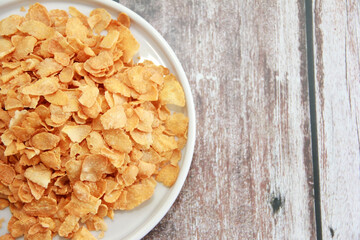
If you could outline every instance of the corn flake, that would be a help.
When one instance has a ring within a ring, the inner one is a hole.
[[[133,57],[139,49],[140,45],[139,44],[131,33],[129,29],[126,27],[122,25],[120,25],[119,28],[119,32],[121,32],[122,33],[120,37],[121,41],[120,43],[122,51],[123,51],[123,55],[121,56],[121,60],[125,63],[130,63]]]
[[[160,92],[159,99],[162,104],[173,104],[181,107],[185,106],[185,98],[183,90],[180,84],[173,75],[168,75],[165,79],[163,88]]]
[[[103,218],[107,216],[114,220],[114,210],[131,210],[153,196],[157,180],[170,188],[175,182],[180,170],[181,151],[187,140],[188,119],[183,113],[171,113],[167,105],[185,106],[185,95],[181,85],[166,67],[156,65],[148,60],[138,64],[134,58],[140,46],[130,31],[130,18],[123,12],[115,19],[103,8],[94,9],[88,16],[69,6],[69,11],[54,9],[49,11],[39,3],[31,4],[25,16],[12,15],[0,21],[0,64],[0,124],[1,133],[0,152],[0,210],[8,206],[13,215],[8,224],[9,234],[0,238],[11,239],[22,236],[26,239],[42,240],[51,239],[56,235],[73,239],[96,239],[89,231],[102,231],[97,237],[102,238],[107,227]]]
[[[82,167],[80,178],[81,181],[90,181],[95,182],[99,180],[104,172],[107,166],[108,162],[107,158],[102,155],[98,154],[94,154],[86,157],[83,162]]]
[[[80,161],[72,159],[73,160],[70,160],[65,163],[65,167],[67,175],[71,182],[76,181],[80,179],[81,169],[82,165],[82,161]]]
[[[84,43],[86,41],[87,37],[88,31],[87,27],[83,24],[79,18],[74,17],[69,19],[66,24],[66,33],[67,37],[73,37],[76,39],[78,39]]]
[[[63,111],[66,112],[75,112],[79,111],[79,104],[78,99],[80,94],[79,91],[73,90],[72,91],[68,90],[69,91],[64,91],[67,95],[68,99],[68,103],[67,104],[63,106]]]
[[[91,11],[90,16],[91,17],[95,16],[96,15],[100,16],[100,20],[95,24],[93,28],[95,32],[95,33],[99,34],[104,30],[105,30],[108,25],[109,25],[112,18],[110,14],[104,9],[100,8],[98,8]]]
[[[37,184],[32,182],[32,181],[29,180],[27,181],[31,192],[35,199],[38,200],[42,197],[45,191],[45,188]]]
[[[131,131],[130,134],[133,140],[137,143],[141,145],[146,149],[148,149],[153,142],[153,138],[151,133],[148,133],[142,132],[138,130],[133,130],[135,131]]]
[[[57,204],[56,200],[53,199],[48,197],[42,197],[41,199],[28,203],[23,206],[23,209],[25,213],[31,216],[48,217],[53,215],[56,213],[57,209]]]
[[[148,177],[152,176],[156,169],[156,165],[152,163],[150,163],[143,161],[140,160],[139,163],[138,167],[139,169],[139,176],[144,177]]]
[[[56,147],[60,140],[60,137],[56,135],[49,133],[45,132],[41,132],[33,136],[31,139],[32,146],[40,150],[49,150],[54,148],[55,147]]]
[[[125,186],[129,186],[133,184],[136,181],[139,171],[138,167],[134,166],[135,165],[132,165],[128,166],[122,175],[122,178]]]
[[[27,168],[25,171],[24,175],[26,178],[34,183],[35,183],[44,188],[47,188],[51,180],[51,177],[52,171],[48,169],[48,168],[41,164]]]
[[[63,66],[68,66],[70,63],[70,56],[67,54],[63,52],[55,52],[54,55],[54,59],[55,61]]]
[[[72,142],[80,142],[86,138],[90,133],[92,129],[91,130],[91,126],[87,125],[66,125],[61,131],[68,135]]]
[[[80,218],[72,215],[68,215],[65,219],[65,220],[61,225],[58,231],[59,232],[59,236],[66,237],[72,232],[73,232],[78,224],[78,222]]]
[[[106,130],[103,132],[104,138],[104,139],[109,146],[121,152],[128,153],[132,150],[132,143],[130,138],[125,132],[125,131],[118,129],[114,129],[116,130]]]
[[[126,114],[125,116],[124,108],[121,106],[114,106],[114,107],[110,109],[106,112],[100,117],[101,123],[103,125],[104,129],[119,129],[125,127],[126,121]]]
[[[18,196],[22,202],[26,203],[30,203],[33,199],[33,194],[32,196],[31,191],[27,183],[23,183],[18,190]]]
[[[9,206],[9,201],[5,199],[0,199],[0,210],[2,210]]]
[[[22,16],[16,15],[12,15],[0,21],[0,35],[5,36],[3,35],[8,36],[14,34],[18,31],[17,27],[21,24],[23,20],[24,20]]]
[[[179,168],[178,166],[174,166],[169,164],[170,165],[167,165],[161,169],[156,177],[156,180],[163,183],[165,186],[170,187],[174,184],[176,180],[179,173]]]
[[[68,97],[66,93],[61,90],[59,90],[52,94],[46,95],[43,97],[50,103],[57,105],[63,106],[68,104]]]
[[[46,166],[46,167],[51,168],[55,170],[59,170],[61,167],[61,161],[59,156],[54,152],[56,151],[46,151],[39,154],[41,162]]]
[[[52,28],[39,21],[33,20],[30,20],[22,22],[18,28],[21,32],[28,34],[38,39],[39,40],[47,39],[51,37],[55,34],[55,30]]]
[[[74,216],[81,217],[82,217],[90,213],[92,214],[96,214],[101,203],[101,200],[97,199],[97,198],[92,196],[89,201],[85,202],[80,201],[75,195],[73,195],[71,196],[71,200],[64,208],[71,212]]]
[[[46,8],[42,5],[38,3],[35,3],[29,7],[28,11],[25,17],[27,21],[28,20],[34,20],[39,21],[43,23],[48,26],[51,26],[51,20],[48,12]]]
[[[118,16],[117,21],[121,23],[123,25],[128,28],[130,27],[130,19],[127,14],[123,13],[120,13]]]
[[[98,55],[90,58],[84,63],[84,69],[91,74],[95,75],[101,73],[100,71],[109,67],[112,65],[113,65],[113,61],[111,53],[107,51],[101,51]]]
[[[79,18],[84,25],[84,26],[88,27],[87,20],[87,16],[82,13],[74,7],[70,6],[69,9],[69,14],[73,17]]]
[[[152,147],[159,153],[165,152],[176,149],[178,147],[175,138],[172,136],[168,136],[162,133],[157,133],[157,132],[153,134],[153,140]]]
[[[89,134],[90,135],[86,138],[87,144],[87,145],[89,149],[92,153],[99,153],[104,146],[105,148],[105,142],[102,136],[99,132],[94,131]]]
[[[177,136],[181,136],[185,135],[186,132],[188,127],[188,118],[184,115],[181,113],[174,113],[166,120],[165,125],[166,128],[168,132]]]
[[[9,54],[13,52],[15,49],[12,44],[9,40],[5,39],[1,38],[3,39],[0,39],[0,59]],[[4,81],[3,77],[4,78],[2,75],[2,81],[4,82]],[[5,74],[1,74],[3,75]]]
[[[46,95],[52,94],[58,90],[60,86],[58,82],[58,78],[56,77],[44,77],[46,78],[42,78],[31,84],[22,88],[21,92],[24,94],[35,95],[35,96]]]
[[[96,238],[86,229],[88,228],[82,227],[73,235],[73,236],[72,240],[96,240]]]
[[[13,57],[17,60],[23,59],[33,52],[36,42],[37,44],[37,39],[32,36],[26,36],[24,37],[20,36],[19,38],[18,36],[18,41],[13,43],[15,47],[15,50],[13,54]],[[29,68],[22,69],[25,70],[32,70],[31,67],[27,67]],[[13,40],[15,36],[11,39]],[[30,61],[31,61],[31,59],[27,59]]]
[[[72,81],[73,80],[74,72],[73,68],[69,67],[64,68],[61,72],[60,71],[59,78],[60,82],[64,83],[68,83]]]
[[[135,184],[132,185],[122,192],[122,194],[115,204],[115,209],[127,210],[131,210],[150,198],[152,196],[155,189],[156,183],[154,179],[152,178],[148,178],[143,180],[139,183]]]
[[[93,86],[86,85],[79,88],[82,92],[82,94],[80,98],[79,97],[79,102],[83,105],[89,108],[93,106],[95,103],[97,99],[98,93],[99,95],[99,90],[97,87]]]
[[[11,184],[16,174],[14,170],[11,166],[4,164],[0,163],[0,179],[1,183],[7,186]]]
[[[28,234],[27,237],[28,240],[51,240],[52,238],[52,234],[51,230],[48,229],[43,232],[38,232],[34,234]]]
[[[81,181],[77,181],[73,186],[73,190],[76,197],[81,201],[86,202],[90,200],[91,196],[90,192],[90,188],[85,184]]]
[[[118,31],[114,30],[113,31],[109,31],[108,33],[103,39],[100,44],[101,49],[102,48],[109,49],[113,47],[116,43],[117,42],[120,35],[120,33]]]
[[[62,70],[63,66],[57,62],[52,58],[45,58],[44,60],[37,65],[37,73],[41,78],[50,76],[52,74],[60,72]]]

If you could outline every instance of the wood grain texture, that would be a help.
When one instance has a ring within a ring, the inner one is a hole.
[[[149,233],[145,239],[312,239],[316,236],[312,180],[312,165],[309,122],[309,110],[306,62],[305,13],[303,1],[278,0],[274,1],[238,1],[234,0],[223,2],[214,0],[208,1],[120,0],[120,3],[135,11],[152,24],[164,37],[173,48],[182,63],[189,80],[195,100],[197,116],[197,140],[193,162],[189,175],[180,195],[169,212],[153,231]]]
[[[360,239],[360,147],[359,141],[360,111],[360,85],[359,81],[360,71],[360,30],[359,13],[360,3],[356,0],[338,1],[330,0],[313,1],[314,24],[316,96],[319,160],[320,174],[321,207],[323,239]]]

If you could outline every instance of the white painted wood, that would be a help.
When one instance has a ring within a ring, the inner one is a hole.
[[[305,24],[305,7],[303,1],[278,0],[274,1],[195,1],[155,0],[145,1],[119,0],[121,3],[138,13],[151,23],[165,38],[173,48],[182,63],[190,81],[195,99],[198,123],[197,130],[197,142],[192,166],[186,183],[179,197],[170,211],[161,222],[145,239],[314,239],[316,235],[314,209],[312,178],[312,166],[307,75]]]
[[[316,96],[318,139],[319,152],[321,207],[323,239],[360,239],[360,146],[359,142],[360,106],[360,67],[359,56],[360,44],[359,1],[355,0],[342,1],[328,0],[313,1],[314,25]]]

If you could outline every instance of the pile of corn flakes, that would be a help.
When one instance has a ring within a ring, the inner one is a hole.
[[[0,210],[9,207],[13,215],[8,224],[8,233],[0,239],[12,239],[23,236],[27,239],[51,239],[56,235],[73,239],[96,239],[89,231],[100,231],[101,236],[107,228],[103,217],[113,218],[115,210],[131,210],[150,198],[153,194],[157,181],[169,187],[175,183],[179,172],[178,162],[187,138],[188,118],[180,112],[171,113],[167,105],[185,106],[184,92],[180,84],[167,68],[156,65],[149,61],[135,64],[133,58],[140,46],[130,31],[130,18],[122,12],[115,21],[105,9],[94,9],[88,17],[73,7],[69,7],[69,14],[63,10],[56,9],[48,11],[43,5],[37,3],[30,6],[25,16],[12,15],[0,21],[0,105],[0,131],[1,135],[0,154]]]

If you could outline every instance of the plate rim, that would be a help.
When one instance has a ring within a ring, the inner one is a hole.
[[[159,211],[155,212],[152,216],[145,220],[145,224],[137,227],[124,238],[122,239],[140,239],[147,235],[163,218],[169,211],[180,194],[180,192],[187,178],[192,162],[195,145],[196,135],[196,120],[195,107],[189,81],[181,64],[174,51],[158,31],[148,22],[142,17],[129,8],[118,2],[111,0],[91,0],[90,2],[100,6],[104,5],[117,11],[126,13],[130,17],[131,21],[137,22],[137,23],[153,40],[159,47],[172,65],[176,73],[175,75],[182,86],[185,94],[186,102],[186,110],[189,120],[188,133],[186,147],[186,151],[182,159],[183,163],[177,180],[173,186],[164,204],[159,207]],[[27,6],[31,4],[25,0],[2,0],[0,3],[0,7],[9,4],[13,4],[17,2],[27,2]],[[89,2],[85,0],[74,0],[74,2]],[[54,0],[47,1],[39,0],[36,2],[53,2]]]

